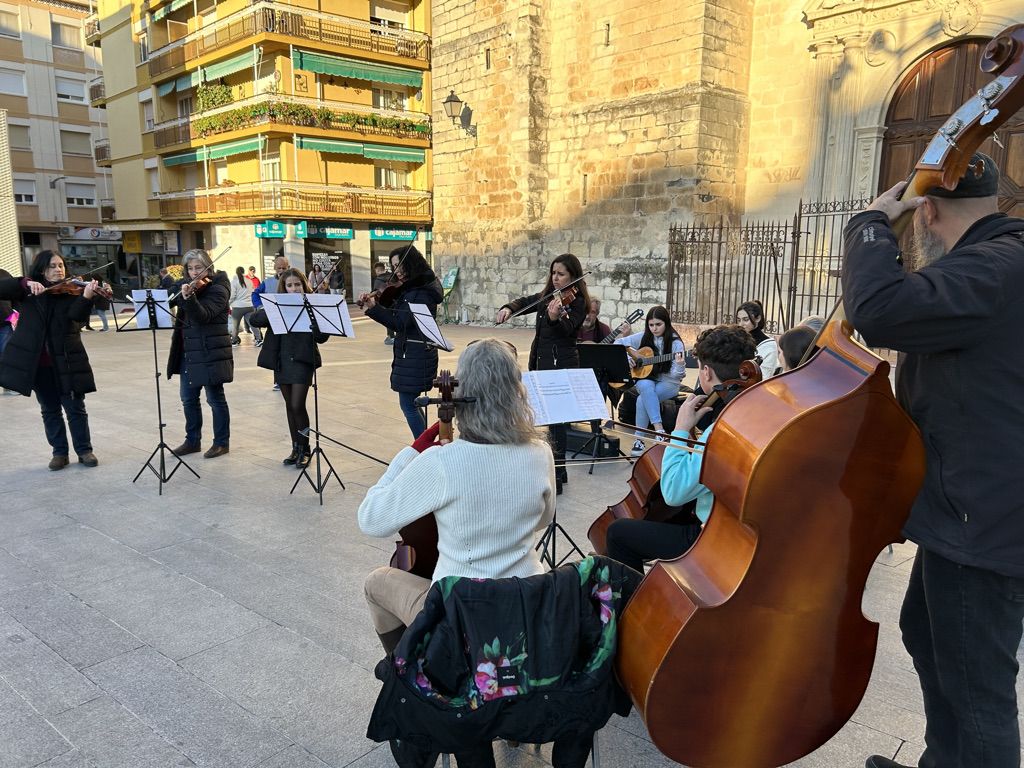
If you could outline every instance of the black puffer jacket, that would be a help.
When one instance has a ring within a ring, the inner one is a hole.
[[[261,308],[249,316],[249,321],[252,326],[267,329],[257,362],[260,367],[275,371],[275,379],[280,383],[312,383],[313,369],[321,367],[322,361],[317,345],[326,342],[330,335],[321,332],[276,334],[271,327],[265,310]]]
[[[390,382],[392,390],[398,392],[424,392],[430,390],[437,373],[438,361],[437,348],[427,345],[409,308],[409,303],[426,304],[432,316],[436,316],[436,307],[442,301],[443,291],[439,281],[431,270],[418,279],[406,281],[403,285],[401,292],[390,309],[377,305],[366,311],[366,315],[381,324],[395,331],[394,354]]]
[[[906,352],[897,376],[896,397],[921,430],[926,452],[926,477],[903,531],[910,540],[952,561],[1024,579],[1024,500],[1019,492],[1019,473],[1024,465],[1024,401],[1015,395],[1024,388],[1024,370],[1016,353],[1020,342],[1020,298],[1024,293],[1024,220],[1000,214],[988,215],[972,225],[948,254],[916,272],[907,273],[897,264],[898,242],[885,215],[874,210],[855,215],[846,226],[843,295],[848,317],[869,344]]]
[[[18,326],[7,345],[0,368],[0,386],[16,391],[25,396],[31,394],[41,353],[46,349],[57,372],[62,393],[83,395],[97,390],[86,350],[81,339],[80,329],[87,321],[92,310],[92,301],[81,296],[43,294],[39,296],[31,296],[18,277],[0,280],[0,298],[20,302],[21,315]]]
[[[548,301],[538,301],[543,294],[539,293],[529,296],[525,296],[503,305],[515,313],[533,304],[524,314],[536,313],[536,332],[531,347],[528,370],[547,370],[579,367],[579,358],[577,348],[577,336],[582,325],[586,318],[587,310],[583,295],[577,295],[575,299],[567,308],[568,313],[555,321],[551,321],[547,313]]]
[[[218,271],[210,285],[187,300],[180,295],[171,302],[177,309],[176,322],[167,365],[167,376],[180,375],[183,368],[187,368],[189,383],[194,386],[222,384],[233,381],[233,358],[230,333],[227,324],[230,289],[228,278],[224,272]],[[179,292],[186,279],[176,284],[175,292]]]

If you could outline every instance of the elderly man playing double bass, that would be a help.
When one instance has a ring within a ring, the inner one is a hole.
[[[920,768],[1014,768],[1020,766],[1020,737],[1015,686],[1024,612],[1024,500],[1019,479],[1024,460],[1024,371],[1019,352],[1024,290],[1024,220],[1001,214],[997,206],[998,170],[990,157],[977,152],[954,190],[932,189],[925,196],[899,200],[902,182],[880,196],[846,226],[843,292],[848,318],[870,344],[906,352],[897,377],[897,398],[920,428],[926,449],[927,475],[903,531],[918,547],[900,618],[903,640],[919,675],[927,722]],[[890,224],[910,209],[914,209],[914,271],[905,271],[898,260],[898,243]],[[872,755],[867,768],[900,768],[900,762]]]

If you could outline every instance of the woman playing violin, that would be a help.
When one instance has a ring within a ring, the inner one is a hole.
[[[635,426],[645,430],[652,424],[655,431],[664,432],[661,413],[661,401],[678,396],[680,383],[686,372],[684,344],[672,327],[670,314],[666,308],[660,305],[651,308],[647,314],[643,332],[617,339],[614,343],[626,346],[634,350],[648,348],[656,356],[672,354],[672,359],[654,364],[653,372],[650,377],[637,380],[635,386],[637,397]],[[641,431],[637,433],[632,449],[632,456],[640,456],[645,449]],[[637,357],[631,356],[630,361],[635,366]]]
[[[88,321],[99,284],[94,280],[88,281],[75,292],[66,289],[64,258],[47,249],[39,253],[32,262],[28,277],[0,280],[0,298],[22,303],[19,323],[7,346],[0,371],[0,387],[29,396],[33,391],[40,406],[46,437],[53,454],[48,469],[60,470],[69,464],[69,447],[62,407],[70,428],[72,443],[80,463],[89,468],[99,465],[92,448],[88,419],[84,401],[85,395],[97,389],[87,354],[80,337],[80,329]],[[61,286],[61,293],[48,289]]]
[[[656,522],[647,520],[621,519],[612,523],[607,530],[608,556],[641,572],[645,560],[675,558],[682,554],[693,544],[710,514],[713,502],[713,494],[699,481],[703,457],[703,453],[669,448],[665,453],[661,469],[661,490],[667,505],[675,507],[695,501],[695,514],[702,525],[690,524],[690,514],[682,515],[683,521]],[[706,330],[700,334],[694,348],[698,361],[698,379],[703,392],[712,392],[726,381],[739,378],[739,365],[755,356],[756,346],[750,334],[738,326],[725,325]],[[673,438],[688,438],[697,422],[712,411],[703,405],[707,395],[691,395],[679,408]],[[714,427],[713,423],[701,434],[701,442],[705,444]]]
[[[410,303],[424,304],[433,316],[444,295],[440,282],[420,252],[412,244],[394,249],[390,255],[394,279],[399,284],[391,301],[385,307],[373,293],[360,296],[367,316],[395,332],[390,383],[392,390],[398,393],[400,407],[414,438],[419,436],[426,427],[422,413],[415,405],[415,399],[422,393],[430,389],[437,373],[438,361],[437,349],[424,338],[409,307]]]
[[[499,325],[518,313],[537,313],[536,330],[529,357],[529,371],[580,367],[576,342],[578,333],[586,317],[591,300],[584,280],[580,280],[562,298],[552,294],[563,289],[583,276],[583,269],[577,257],[569,252],[558,256],[551,262],[548,280],[542,292],[516,299],[502,306],[497,312],[496,321]],[[569,479],[564,465],[567,439],[567,429],[565,423],[548,427],[555,459],[559,466],[557,472],[557,492],[561,493],[562,484]]]
[[[554,511],[554,466],[551,453],[535,427],[515,353],[505,341],[485,338],[468,346],[460,356],[457,373],[459,397],[475,397],[475,402],[459,403],[455,417],[459,437],[449,444],[435,446],[439,425],[435,424],[408,447],[398,453],[376,485],[368,491],[358,511],[359,527],[369,536],[390,537],[411,522],[432,513],[438,527],[438,559],[432,580],[451,575],[480,578],[526,577],[544,572],[534,546],[534,533],[549,523]],[[375,629],[386,651],[391,651],[421,608],[432,581],[395,568],[383,567],[372,572],[365,582],[365,592]]]
[[[227,274],[213,270],[209,254],[201,248],[187,251],[183,259],[186,275],[180,283],[180,292],[170,303],[177,308],[175,327],[167,366],[167,377],[180,375],[180,395],[185,415],[185,441],[174,450],[179,456],[201,451],[203,416],[198,398],[205,387],[207,400],[213,415],[213,444],[204,455],[207,459],[229,453],[230,416],[223,385],[233,380],[233,359],[230,332],[227,325],[231,290]]]

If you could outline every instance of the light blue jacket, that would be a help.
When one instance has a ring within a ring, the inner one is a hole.
[[[679,506],[696,499],[696,516],[705,524],[709,518],[714,499],[713,495],[709,489],[700,483],[700,475],[703,458],[703,454],[667,447],[663,457],[661,471],[661,488],[665,502],[671,506]],[[701,440],[705,445],[714,427],[714,423],[702,433]],[[689,438],[689,434],[677,429],[672,434],[673,438]]]

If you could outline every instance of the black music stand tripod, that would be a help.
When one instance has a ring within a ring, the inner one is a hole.
[[[595,377],[602,386],[603,393],[610,382],[627,383],[631,381],[630,370],[626,348],[622,345],[606,344],[578,344],[577,348],[579,355],[581,368],[590,368],[594,370]],[[593,435],[571,455],[574,460],[581,454],[589,454],[592,458],[588,472],[592,476],[602,441],[608,443],[600,422],[590,422]],[[617,449],[618,456],[629,459],[622,451]]]
[[[586,554],[582,551],[563,526],[557,520],[557,505],[551,520],[535,546],[535,551],[540,551],[540,560],[548,565],[549,569],[553,570],[562,564],[575,553],[579,554],[580,558],[585,558]],[[569,550],[559,559],[556,553],[557,537],[559,533],[564,537],[569,546]]]
[[[158,299],[153,296],[153,289],[146,289],[146,296],[132,316],[118,325],[116,311],[114,315],[115,327],[116,332],[131,332],[149,330],[152,336],[159,442],[134,478],[134,484],[147,468],[158,478],[158,495],[162,495],[162,486],[170,480],[182,465],[199,480],[199,474],[165,442],[164,435],[165,424],[162,417],[162,405],[160,387],[160,375],[156,338],[158,329],[173,329],[174,318],[166,304],[166,298]],[[128,324],[140,316],[144,309],[146,313],[147,325],[140,325],[135,328],[129,328]],[[175,463],[168,472],[168,453]],[[160,325],[160,319],[169,321],[169,325]],[[152,461],[159,456],[156,467]]]

